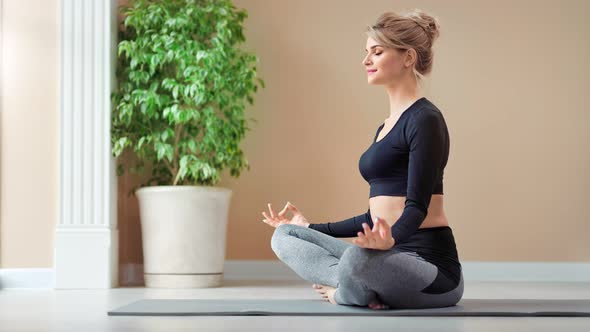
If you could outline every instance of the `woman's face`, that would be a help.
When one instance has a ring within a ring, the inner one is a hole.
[[[408,69],[404,64],[404,61],[407,61],[406,56],[406,51],[399,51],[395,49],[379,45],[379,43],[370,37],[368,37],[366,45],[367,54],[362,63],[367,71],[367,79],[369,84],[382,85],[388,85],[400,81]]]

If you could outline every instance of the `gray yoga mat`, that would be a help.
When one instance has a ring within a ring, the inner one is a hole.
[[[590,317],[590,299],[553,299],[549,300],[539,299],[463,299],[455,306],[441,308],[419,309],[402,309],[374,310],[367,307],[335,305],[324,300],[286,299],[238,299],[234,300],[226,299],[145,299],[136,301],[108,312],[108,316],[248,316],[252,315],[305,316],[563,316]]]

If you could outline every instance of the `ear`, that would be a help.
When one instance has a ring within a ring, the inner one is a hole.
[[[409,48],[411,49],[406,50],[404,56],[404,64],[406,67],[410,67],[415,63],[416,63],[417,58],[417,54],[415,50],[413,48]]]

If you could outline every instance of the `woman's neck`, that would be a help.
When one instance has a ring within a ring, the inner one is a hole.
[[[385,87],[389,98],[390,108],[390,119],[397,119],[401,113],[417,100],[421,98],[422,94],[420,90],[414,80],[410,77],[405,80],[396,84],[392,84]]]

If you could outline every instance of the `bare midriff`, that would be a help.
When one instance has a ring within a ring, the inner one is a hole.
[[[374,196],[369,199],[369,205],[372,218],[379,217],[387,221],[387,222],[391,227],[397,221],[402,214],[405,206],[406,196]],[[426,228],[444,226],[449,226],[443,207],[443,194],[433,194],[428,209],[428,213],[425,219],[419,228]]]

